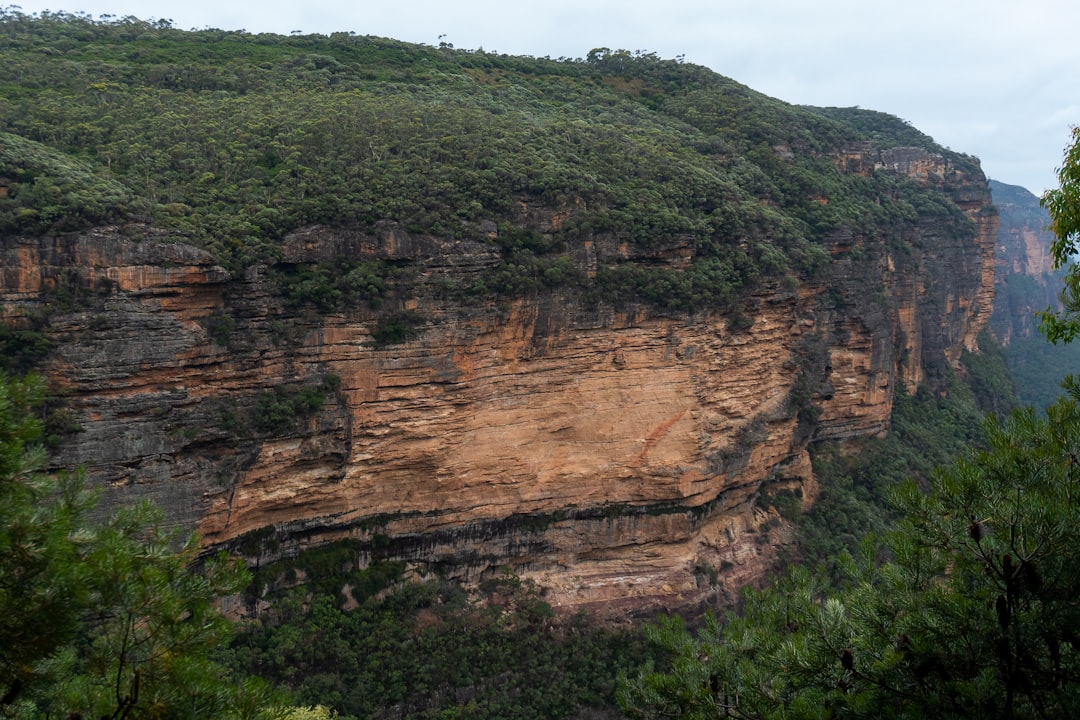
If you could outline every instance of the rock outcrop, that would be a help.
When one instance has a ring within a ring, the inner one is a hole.
[[[1041,206],[1037,197],[1022,187],[990,181],[994,202],[1001,212],[996,252],[997,272],[997,292],[990,327],[1002,344],[1007,345],[1015,338],[1032,338],[1038,331],[1035,313],[1051,307],[1061,308],[1057,294],[1061,287],[1062,273],[1054,269],[1050,249],[1054,239],[1053,234],[1047,229],[1050,222],[1049,214]]]
[[[885,432],[896,387],[936,382],[987,323],[992,305],[996,219],[985,180],[922,150],[858,147],[836,159],[845,172],[899,172],[938,189],[970,220],[962,234],[946,230],[931,217],[890,237],[841,232],[830,239],[831,267],[818,281],[762,283],[744,301],[750,324],[714,314],[673,317],[554,292],[473,304],[447,298],[445,280],[472,276],[495,261],[491,244],[416,235],[387,224],[375,233],[313,227],[287,238],[285,265],[364,257],[408,265],[418,278],[413,293],[398,300],[414,325],[390,342],[378,334],[383,312],[364,306],[324,313],[286,303],[265,266],[236,276],[215,265],[209,255],[138,225],[49,238],[3,238],[0,304],[7,320],[31,317],[60,292],[74,299],[53,305],[47,331],[54,344],[46,371],[83,431],[67,436],[54,453],[56,466],[82,465],[113,502],[148,496],[164,506],[172,523],[200,532],[207,546],[243,549],[255,562],[340,538],[354,538],[421,571],[474,580],[507,566],[547,587],[555,605],[628,609],[732,599],[735,590],[764,577],[790,530],[761,498],[763,488],[796,493],[810,503],[816,488],[806,448],[811,438],[844,440]],[[534,226],[555,225],[569,209],[529,208]],[[587,243],[573,258],[587,273],[595,259]],[[679,266],[677,249],[653,260]]]

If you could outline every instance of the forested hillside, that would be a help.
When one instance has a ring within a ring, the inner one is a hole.
[[[703,68],[639,52],[596,50],[580,60],[526,58],[415,45],[356,35],[282,37],[213,30],[186,32],[129,18],[100,22],[60,13],[33,19],[7,9],[0,24],[4,39],[0,78],[4,170],[8,188],[0,218],[7,233],[71,230],[125,218],[151,222],[214,252],[227,268],[280,259],[279,240],[291,231],[312,224],[367,226],[390,220],[410,231],[482,239],[497,231],[504,262],[468,292],[518,292],[536,286],[584,282],[560,258],[564,247],[595,233],[611,234],[641,253],[652,253],[690,237],[696,246],[690,272],[603,269],[595,284],[610,293],[635,292],[672,309],[726,307],[734,290],[762,275],[810,273],[825,260],[813,240],[842,230],[863,232],[914,220],[918,212],[950,213],[930,191],[921,191],[897,176],[866,177],[836,173],[832,153],[868,137],[883,146],[917,146],[943,153],[931,140],[895,118],[867,111],[811,111],[773,100]],[[538,238],[521,226],[522,199],[564,210],[566,222],[553,237]],[[329,293],[378,294],[385,268],[364,268],[366,278],[330,282]],[[959,168],[972,163],[952,154]]]
[[[276,706],[325,704],[352,718],[602,718],[615,716],[616,677],[648,664],[666,672],[673,656],[647,644],[634,622],[673,610],[691,617],[740,606],[743,587],[764,585],[788,563],[803,562],[839,582],[866,532],[886,532],[900,515],[889,497],[907,478],[927,488],[936,466],[986,442],[982,412],[1005,413],[1017,403],[1001,352],[988,334],[997,216],[977,160],[941,147],[902,120],[866,109],[793,107],[701,67],[642,51],[591,49],[581,59],[518,57],[341,33],[287,37],[58,13],[0,9],[0,371],[44,376],[49,392],[16,406],[49,451],[33,469],[81,466],[102,496],[97,517],[146,499],[161,505],[152,526],[199,532],[169,573],[187,583],[192,557],[226,551],[250,569],[250,586],[221,603],[241,624],[235,641],[199,661],[198,690],[236,717],[271,717]],[[147,700],[152,687],[184,698],[184,680],[154,685],[148,664],[142,702],[135,662],[101,677],[95,600],[81,598],[46,659],[0,676],[26,685],[17,713],[82,712],[77,687],[94,687],[99,706],[133,719],[163,716]],[[250,682],[251,698],[226,693],[211,679],[265,677],[283,697]],[[147,534],[128,522],[131,553]],[[132,611],[130,632],[147,628]]]

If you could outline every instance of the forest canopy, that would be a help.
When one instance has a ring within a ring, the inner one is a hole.
[[[838,171],[835,154],[852,144],[913,145],[944,156],[960,171],[973,170],[976,161],[946,150],[898,119],[872,111],[802,108],[774,100],[699,66],[642,52],[595,50],[584,59],[519,57],[422,45],[351,34],[281,36],[217,30],[181,31],[165,22],[54,13],[27,15],[12,7],[0,11],[0,230],[28,234],[67,231],[126,219],[152,223],[213,252],[227,268],[279,261],[284,236],[313,224],[368,230],[389,221],[409,232],[498,244],[502,260],[474,293],[517,293],[541,287],[584,286],[608,295],[639,297],[667,309],[732,308],[734,294],[765,277],[810,276],[828,260],[821,243],[833,235],[910,227],[921,217],[936,216],[959,235],[972,232],[962,213],[935,193],[895,174],[852,175]],[[603,273],[592,281],[565,264],[592,239],[606,239],[648,265],[675,246],[691,248],[690,272],[677,274],[665,266],[627,272],[618,254],[598,257]],[[556,226],[539,221],[533,207],[559,214]],[[506,241],[515,230],[535,233],[537,242]]]

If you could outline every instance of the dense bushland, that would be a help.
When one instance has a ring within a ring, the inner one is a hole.
[[[583,59],[522,58],[345,34],[282,37],[216,30],[186,31],[129,17],[96,21],[87,16],[52,12],[30,17],[11,7],[0,12],[0,123],[0,231],[23,233],[58,232],[127,219],[147,220],[213,252],[228,268],[279,261],[281,238],[297,228],[318,224],[366,229],[388,220],[413,233],[472,239],[497,245],[503,260],[472,293],[518,294],[546,287],[586,287],[593,297],[642,300],[671,310],[732,309],[734,296],[764,277],[813,275],[828,259],[820,243],[833,233],[884,230],[897,237],[921,217],[934,216],[955,234],[972,232],[959,210],[930,190],[888,173],[862,177],[839,173],[830,154],[864,139],[921,146],[948,155],[959,168],[972,164],[894,118],[868,111],[812,110],[775,101],[703,68],[638,52],[595,50]],[[322,309],[350,294],[375,303],[387,292],[380,267],[363,268],[356,278],[326,277],[326,267],[292,267],[286,290],[291,301],[308,298]],[[569,261],[574,252],[598,237],[626,247],[630,259],[654,259],[674,245],[689,246],[691,265],[682,272],[652,261],[628,266],[621,253],[598,257],[601,271],[593,281]],[[562,218],[557,226],[546,226],[523,208],[546,208]]]
[[[359,718],[557,718],[588,712],[612,713],[616,675],[658,657],[639,630],[620,625],[610,626],[584,614],[558,618],[536,588],[508,573],[483,585],[480,598],[470,598],[459,587],[433,579],[400,584],[389,594],[378,592],[401,577],[401,566],[381,562],[361,571],[326,566],[313,582],[307,564],[305,586],[279,594],[265,620],[242,631],[226,655],[234,671],[257,675],[290,692],[299,704],[325,704],[347,716]],[[328,550],[349,566],[348,547]]]

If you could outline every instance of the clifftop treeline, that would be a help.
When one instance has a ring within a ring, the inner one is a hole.
[[[705,68],[648,53],[594,49],[583,59],[514,57],[341,33],[289,37],[212,29],[185,32],[160,22],[53,13],[27,15],[11,7],[0,13],[0,233],[37,234],[133,221],[149,222],[211,252],[228,268],[280,260],[280,239],[298,228],[314,225],[367,228],[390,221],[410,232],[488,241],[501,249],[502,263],[471,285],[452,289],[467,294],[511,293],[569,285],[588,288],[615,299],[632,295],[670,310],[729,309],[738,290],[764,276],[809,276],[828,261],[819,241],[830,236],[899,230],[931,214],[963,233],[972,232],[959,210],[939,193],[893,173],[845,174],[837,169],[838,152],[859,144],[920,147],[943,156],[958,170],[975,167],[975,160],[945,150],[897,118],[865,110],[802,108],[776,101]],[[597,257],[597,271],[587,278],[566,254],[595,238],[606,238],[624,251]],[[690,249],[688,268],[625,266],[626,259],[655,261],[677,246]],[[544,225],[528,212],[539,205],[560,213],[556,225]],[[366,268],[378,286],[386,268]],[[371,294],[370,282],[358,281],[359,292]]]

